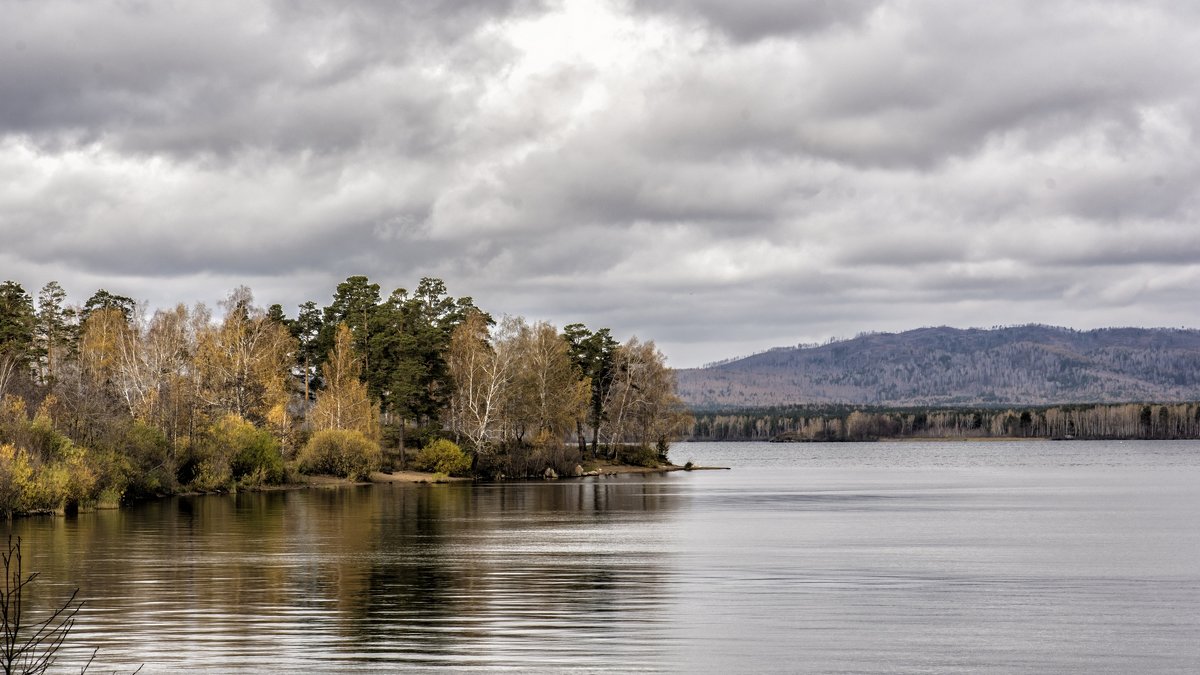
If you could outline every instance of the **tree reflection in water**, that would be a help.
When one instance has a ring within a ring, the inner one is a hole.
[[[179,668],[215,671],[252,666],[257,670],[340,670],[405,664],[494,665],[595,670],[652,667],[660,653],[664,617],[667,520],[684,498],[669,477],[634,477],[574,481],[423,486],[397,485],[176,498],[117,512],[103,512],[66,519],[17,520],[13,530],[26,538],[28,559],[48,578],[80,586],[87,603],[76,630],[79,641],[101,646],[110,664],[147,663],[147,670]]]

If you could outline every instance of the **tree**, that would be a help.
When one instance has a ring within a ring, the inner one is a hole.
[[[590,384],[590,404],[588,422],[592,432],[591,447],[593,457],[597,457],[600,438],[600,430],[605,418],[605,404],[608,399],[615,373],[615,356],[619,344],[611,336],[609,329],[605,328],[592,332],[582,324],[576,323],[564,327],[564,337],[567,341],[571,358],[579,368],[578,374],[582,378],[587,378]],[[582,423],[576,427],[582,455],[584,445]]]
[[[271,424],[282,437],[288,422],[286,408],[288,397],[287,379],[295,345],[286,327],[269,319],[264,311],[254,306],[252,295],[246,287],[238,287],[222,304],[227,312],[219,328],[206,325],[199,329],[193,367],[199,375],[198,394],[212,411],[232,413],[258,424]]]
[[[349,277],[337,286],[332,303],[324,309],[324,331],[322,338],[324,350],[332,350],[339,324],[347,324],[353,336],[353,347],[363,360],[364,370],[368,370],[371,362],[369,351],[374,318],[380,299],[380,288],[378,284],[370,283],[365,276],[358,275]]]
[[[520,321],[516,335],[516,372],[512,389],[513,406],[523,436],[527,434],[541,442],[561,446],[568,433],[577,429],[587,414],[590,384],[571,357],[569,344],[550,323],[540,322],[530,326]]]
[[[139,353],[149,380],[150,395],[147,402],[151,404],[145,413],[147,418],[153,418],[156,427],[163,431],[171,441],[173,447],[178,449],[180,437],[191,435],[197,403],[191,375],[191,361],[196,348],[195,335],[192,329],[192,314],[185,305],[180,304],[171,310],[157,310],[142,335]]]
[[[454,383],[446,413],[448,427],[460,442],[465,440],[473,459],[473,465],[477,465],[479,456],[491,452],[503,433],[503,419],[501,414],[514,369],[511,350],[514,323],[511,319],[503,322],[495,339],[491,339],[486,318],[482,313],[473,312],[453,330],[447,355],[447,364]]]
[[[378,413],[376,404],[370,397],[365,386],[360,379],[362,365],[353,346],[353,337],[348,326],[344,323],[338,325],[334,345],[325,363],[325,386],[309,415],[309,421],[315,430],[345,430],[356,431],[372,441],[377,441],[379,436]]]
[[[94,312],[101,309],[117,309],[122,313],[126,321],[132,321],[137,302],[126,296],[112,294],[104,289],[99,289],[86,301],[80,314],[80,321],[84,321]]]
[[[120,397],[121,393],[118,388],[119,370],[122,344],[129,339],[127,335],[130,329],[123,313],[117,307],[97,309],[88,314],[82,325],[79,349],[82,373],[94,388]]]
[[[302,373],[304,384],[304,410],[306,416],[312,396],[311,389],[314,372],[321,359],[319,340],[323,327],[321,312],[313,301],[307,301],[299,306],[299,311],[296,319],[288,324],[289,331],[297,343],[296,357],[295,361]]]
[[[287,325],[287,319],[281,305],[277,303],[272,305],[267,309],[266,318],[270,321],[283,325]]]
[[[70,347],[74,340],[74,310],[64,306],[67,294],[56,281],[50,281],[39,292],[34,336],[37,357],[40,362],[40,374],[43,383],[48,384],[54,380],[56,366]]]
[[[4,587],[0,592],[0,617],[2,624],[0,635],[0,667],[6,675],[14,673],[40,674],[47,672],[55,663],[75,622],[76,616],[83,603],[75,600],[79,589],[74,590],[66,602],[55,607],[46,618],[29,624],[25,623],[24,609],[26,589],[39,575],[35,572],[25,576],[22,567],[21,538],[9,535],[7,552],[0,555],[4,569]],[[83,671],[90,665],[90,659]]]
[[[398,288],[375,311],[370,345],[372,366],[364,378],[372,395],[379,399],[386,426],[395,431],[403,464],[406,427],[410,422],[425,426],[436,419],[445,404],[451,388],[448,368],[445,357],[453,330],[469,312],[478,311],[469,297],[455,299],[449,296],[441,279],[422,278],[413,294]],[[485,323],[491,324],[491,318],[483,313]]]
[[[670,441],[682,434],[690,423],[690,417],[681,399],[677,396],[674,372],[665,366],[665,358],[652,341],[641,342],[636,338],[632,338],[617,349],[614,356],[614,376],[605,404],[608,415],[605,426],[610,458],[619,459],[621,446],[627,442],[642,447],[657,446],[660,457],[664,458]]]
[[[13,281],[5,281],[0,287],[0,397],[5,393],[15,377],[29,372],[33,354],[33,334],[35,317],[32,300],[20,285]]]

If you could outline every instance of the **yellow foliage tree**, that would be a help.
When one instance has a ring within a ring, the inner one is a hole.
[[[287,419],[285,412],[288,395],[287,383],[295,342],[285,326],[269,318],[261,309],[253,307],[249,290],[243,287],[234,291],[226,302],[227,312],[221,326],[201,329],[197,338],[194,366],[199,376],[198,396],[213,410],[236,415],[256,423],[270,425],[277,435],[283,436]]]
[[[308,417],[310,423],[316,431],[337,429],[358,431],[373,442],[379,439],[379,414],[378,407],[368,394],[367,389],[360,379],[362,364],[353,347],[353,336],[348,326],[342,322],[337,329],[334,348],[330,352],[322,371],[325,388],[320,394]]]

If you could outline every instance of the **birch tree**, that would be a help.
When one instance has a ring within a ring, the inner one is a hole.
[[[199,375],[198,393],[206,404],[214,410],[234,413],[253,422],[268,423],[278,428],[281,433],[287,422],[288,379],[295,343],[285,326],[269,319],[263,310],[253,306],[251,293],[247,287],[239,287],[223,303],[227,312],[220,326],[206,326],[198,333],[194,367]]]
[[[514,343],[511,335],[516,327],[515,319],[504,319],[494,339],[490,336],[486,319],[482,313],[472,312],[453,330],[447,355],[447,365],[453,381],[453,387],[447,410],[447,426],[461,443],[465,443],[475,457],[491,452],[503,435],[503,409],[515,369],[512,354]]]
[[[618,458],[621,445],[631,443],[642,447],[657,446],[660,456],[664,455],[670,441],[682,435],[690,423],[690,417],[681,399],[677,396],[674,373],[665,364],[665,358],[652,341],[642,342],[635,337],[618,347],[614,359],[614,375],[605,404],[608,416],[604,424],[610,457]]]
[[[514,410],[522,431],[540,442],[561,445],[570,432],[576,431],[586,417],[590,391],[590,380],[581,374],[571,357],[569,344],[550,323],[538,322],[530,326],[520,321],[516,335],[517,343],[513,351],[518,363],[513,390]]]

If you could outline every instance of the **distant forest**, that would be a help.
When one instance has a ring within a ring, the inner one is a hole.
[[[1172,404],[1103,404],[994,409],[978,408],[934,409],[864,409],[847,406],[828,406],[697,412],[690,441],[869,441],[894,438],[934,439],[1017,438],[1112,440],[1150,439],[1165,440],[1200,438],[1200,403]]]

